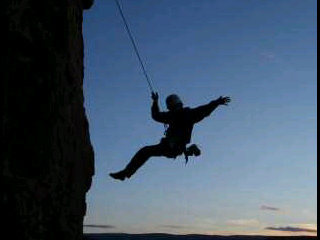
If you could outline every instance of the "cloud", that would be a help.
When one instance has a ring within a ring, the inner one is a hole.
[[[174,225],[161,225],[159,226],[163,228],[178,229],[183,229],[188,228],[186,226]]]
[[[233,220],[229,220],[225,223],[227,223],[227,225],[238,226],[256,226],[260,224],[260,222],[258,220],[254,219],[235,219]]]
[[[264,51],[260,53],[261,57],[267,60],[274,60],[276,57],[275,53],[270,51]]]
[[[269,230],[279,231],[292,232],[304,232],[317,233],[317,229],[304,228],[298,227],[287,226],[285,227],[267,227],[264,229]]]
[[[108,229],[117,228],[115,226],[111,225],[103,225],[89,224],[85,224],[87,225],[83,225],[83,227],[92,228],[101,228]]]
[[[259,208],[262,210],[279,211],[280,211],[280,208],[269,206],[263,205]]]
[[[317,224],[316,223],[312,224],[308,223],[303,223],[305,224],[298,224],[297,227],[311,229],[317,229]]]

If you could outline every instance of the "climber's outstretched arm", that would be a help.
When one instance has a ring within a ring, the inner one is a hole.
[[[158,104],[158,98],[159,100],[158,93],[156,93],[152,92],[152,99],[153,101],[151,109],[151,114],[153,119],[158,122],[164,123],[168,123],[168,113],[166,112],[160,112]]]
[[[195,123],[200,121],[204,118],[208,116],[220,105],[229,105],[227,104],[231,101],[230,97],[224,97],[220,96],[218,99],[214,100],[209,103],[205,105],[200,106],[191,110],[191,112],[192,118]]]

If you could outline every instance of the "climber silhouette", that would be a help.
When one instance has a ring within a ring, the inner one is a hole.
[[[193,126],[200,121],[211,114],[219,105],[227,105],[231,101],[230,97],[224,97],[220,96],[218,99],[214,100],[207,104],[194,108],[184,107],[182,102],[178,95],[174,94],[168,96],[166,99],[167,112],[160,112],[158,104],[158,93],[152,92],[152,98],[153,102],[151,110],[152,118],[156,121],[169,125],[164,138],[161,139],[160,143],[156,145],[146,146],[140,149],[134,156],[126,167],[121,171],[114,173],[110,173],[111,177],[122,181],[126,178],[130,178],[151,156],[164,156],[170,158],[175,158],[184,153],[187,162],[189,156],[199,156],[201,152],[197,145],[193,144],[187,148],[186,145],[190,143]]]

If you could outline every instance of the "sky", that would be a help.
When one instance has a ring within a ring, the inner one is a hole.
[[[84,86],[85,106],[90,126],[90,135],[95,154],[95,173],[92,186],[87,195],[87,212],[84,223],[84,232],[166,233],[183,234],[193,233],[211,234],[316,235],[317,214],[316,109],[317,86],[316,77],[316,0],[124,0],[120,1],[155,89],[159,92],[162,107],[167,95],[175,93],[181,97],[185,105],[191,107],[202,105],[221,96],[229,96],[233,99],[229,106],[221,106],[194,128],[192,142],[200,146],[202,153],[199,157],[190,159],[186,166],[182,156],[174,160],[163,157],[152,158],[129,180],[122,182],[109,178],[108,173],[123,169],[136,151],[143,146],[157,144],[163,136],[163,126],[151,119],[150,109],[151,103],[150,93],[120,16],[113,0],[96,0],[92,8],[84,12],[83,27],[85,50]]]

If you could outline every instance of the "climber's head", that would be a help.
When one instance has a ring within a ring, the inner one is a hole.
[[[166,105],[168,110],[171,111],[177,110],[182,108],[183,106],[183,104],[181,100],[178,95],[174,94],[169,95],[166,99]]]

